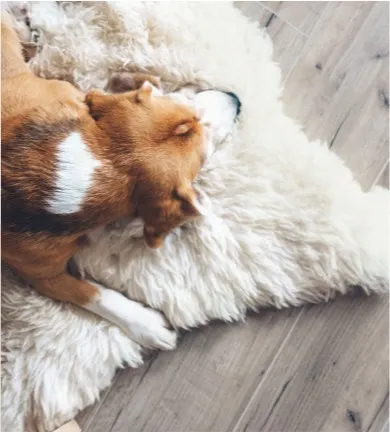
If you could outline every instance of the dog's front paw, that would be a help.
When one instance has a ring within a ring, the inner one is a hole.
[[[173,330],[169,329],[167,321],[161,313],[153,309],[145,308],[141,311],[139,311],[137,320],[131,324],[131,338],[146,348],[155,348],[165,350],[171,350],[176,347],[177,337],[177,333]]]

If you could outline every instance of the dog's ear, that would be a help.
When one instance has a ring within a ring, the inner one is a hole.
[[[171,197],[159,203],[152,209],[145,209],[148,213],[144,227],[144,235],[147,245],[152,248],[157,248],[161,246],[165,238],[172,230],[197,217],[204,214],[203,210],[198,198],[198,194],[194,188],[190,185],[181,185],[175,189]],[[154,214],[155,218],[149,216]]]
[[[137,92],[136,97],[136,101],[141,103],[145,103],[146,102],[151,98],[153,90],[153,86],[147,81],[145,81],[143,85],[141,87]]]
[[[180,204],[180,209],[185,217],[194,217],[199,216],[203,214],[203,210],[201,205],[199,201],[199,194],[196,190],[191,184],[183,183],[175,189],[173,196]]]
[[[145,103],[149,101],[152,96],[162,96],[162,91],[154,86],[148,81],[145,81],[142,85],[137,92],[136,97],[136,101],[140,103]]]

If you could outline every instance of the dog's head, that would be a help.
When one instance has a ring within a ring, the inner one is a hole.
[[[99,91],[92,91],[87,94],[86,101],[91,114],[100,130],[109,138],[110,157],[118,170],[127,170],[134,186],[131,199],[135,215],[141,217],[145,223],[144,232],[147,244],[154,248],[161,245],[165,236],[176,227],[199,215],[200,206],[192,183],[200,169],[206,153],[207,138],[205,129],[193,109],[161,94],[155,87],[146,82],[139,90],[119,94],[109,95]]]

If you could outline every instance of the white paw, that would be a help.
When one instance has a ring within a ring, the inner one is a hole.
[[[170,350],[176,348],[177,335],[175,331],[169,329],[167,321],[161,313],[153,309],[147,308],[135,301],[129,299],[118,292],[108,289],[97,283],[90,282],[96,287],[97,291],[96,295],[92,297],[89,303],[82,307],[102,317],[119,326],[131,339],[148,348],[155,348],[165,350]]]
[[[168,329],[168,323],[162,314],[154,309],[146,308],[137,312],[136,320],[132,319],[132,322],[129,327],[129,336],[143,346],[149,348],[155,348],[165,350],[173,350],[176,346],[177,338],[177,334],[175,331]]]

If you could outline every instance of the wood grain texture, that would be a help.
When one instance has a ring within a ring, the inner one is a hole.
[[[266,8],[259,2],[252,2],[235,2],[236,7],[246,16],[252,20],[258,22],[260,26],[266,28],[274,44],[273,60],[278,63],[281,69],[283,78],[287,77],[293,66],[295,65],[297,57],[306,43],[307,37],[299,32],[280,18],[270,10]]]
[[[302,51],[297,65],[288,77],[284,97],[287,114],[297,119],[303,126],[309,138],[326,140],[334,151],[344,159],[364,188],[368,189],[388,159],[388,78],[389,74],[388,57],[388,34],[389,30],[388,13],[389,6],[387,2],[331,2],[324,12]]]
[[[255,388],[269,368],[287,335],[291,332],[300,312],[299,308],[282,311],[266,311],[258,316],[249,318],[247,323],[231,325],[215,324],[186,335],[174,353],[161,353],[144,368],[134,371],[121,371],[95,418],[89,423],[88,430],[96,432],[153,431],[190,431],[228,430],[231,413],[244,410]]]
[[[258,431],[310,431],[337,432],[353,430],[364,431],[369,429],[381,407],[386,405],[389,382],[388,357],[388,329],[389,321],[387,299],[375,297],[369,298],[359,298],[342,298],[330,305],[306,307],[289,339],[285,344],[271,372],[261,383],[245,413],[240,415],[239,420],[233,428],[234,420],[230,430],[251,432]]]
[[[268,310],[255,317],[251,316],[245,324],[228,325],[219,323],[186,334],[175,352],[154,354],[140,369],[119,371],[112,386],[103,393],[100,401],[80,414],[77,419],[84,432],[266,432],[387,432],[389,424],[388,387],[389,323],[388,298],[355,296],[341,298],[329,304],[279,311]],[[388,28],[388,2],[235,2],[244,14],[266,27],[273,40],[275,61],[279,62],[285,77],[285,99],[287,113],[301,122],[310,137],[329,141],[332,149],[343,158],[366,189],[377,183],[388,188],[389,178],[388,133]]]

